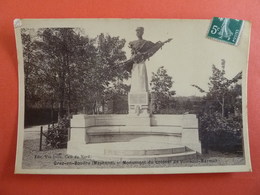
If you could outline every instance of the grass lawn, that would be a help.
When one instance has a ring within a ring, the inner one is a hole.
[[[23,159],[22,166],[25,169],[57,169],[61,168],[76,169],[101,168],[135,168],[140,167],[140,168],[163,167],[183,167],[206,166],[216,166],[237,165],[241,165],[246,164],[243,155],[233,154],[225,154],[218,152],[209,151],[209,154],[203,154],[199,156],[195,159],[191,159],[175,161],[158,163],[152,162],[148,163],[144,163],[126,164],[119,162],[110,163],[102,161],[95,161],[88,158],[82,157],[73,157],[66,154],[66,149],[46,149],[43,143],[43,151],[39,151],[39,139],[35,139],[31,140],[25,140],[24,143]]]

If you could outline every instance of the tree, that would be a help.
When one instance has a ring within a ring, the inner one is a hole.
[[[214,65],[212,65],[212,75],[209,79],[209,83],[208,84],[209,88],[208,92],[196,85],[191,85],[196,88],[201,92],[206,94],[203,105],[200,110],[199,119],[200,127],[199,129],[203,147],[207,152],[209,148],[215,150],[221,151],[232,152],[242,151],[242,116],[241,114],[242,110],[241,93],[242,95],[241,86],[238,81],[242,79],[242,72],[240,72],[233,78],[229,80],[229,79],[225,77],[225,60],[222,60],[221,65],[221,69],[219,69]]]
[[[237,96],[237,92],[233,93],[231,88],[233,88],[235,83],[242,78],[242,72],[238,73],[234,78],[230,80],[225,77],[225,61],[223,58],[221,61],[221,69],[218,69],[213,63],[212,68],[212,75],[209,79],[209,83],[208,84],[209,88],[209,92],[207,92],[198,86],[196,85],[191,85],[196,88],[201,92],[206,94],[206,101],[211,102],[212,102],[211,106],[215,112],[215,110],[220,110],[222,117],[226,116],[225,115],[225,112],[229,106],[234,104],[229,104],[237,97],[234,97],[235,93]],[[219,106],[214,105],[216,102]]]
[[[43,94],[53,98],[58,101],[59,107],[59,115],[61,119],[64,115],[66,110],[70,113],[71,105],[71,100],[72,92],[71,87],[73,80],[73,74],[76,66],[83,61],[79,62],[78,56],[81,51],[82,47],[88,44],[88,39],[84,39],[81,35],[76,33],[76,29],[70,28],[48,28],[44,29],[39,29],[37,33],[38,33],[38,38],[35,42],[40,52],[40,55],[38,55],[40,62],[39,66],[42,71],[40,77],[42,78],[43,82],[46,87]],[[83,59],[87,61],[87,57]]]
[[[30,31],[32,30],[26,29],[22,29],[21,31],[21,35],[23,47],[24,70],[25,82],[25,108],[26,108],[31,105],[36,103],[39,100],[40,96],[38,96],[36,88],[37,86],[37,81],[40,79],[38,77],[40,73],[40,70],[38,66],[39,60],[37,59],[38,51],[36,50],[36,46],[33,37],[30,36]]]
[[[125,70],[119,69],[121,68],[116,68],[116,64],[118,64],[126,59],[125,52],[122,50],[125,44],[125,39],[121,39],[118,37],[112,37],[109,35],[105,35],[102,33],[96,37],[96,53],[95,62],[91,68],[89,74],[93,77],[90,79],[92,95],[89,102],[92,102],[93,108],[93,113],[99,113],[99,107],[104,104],[107,94],[108,88],[115,82],[119,80],[128,79],[129,73]]]
[[[128,78],[129,74],[127,71],[115,68],[118,63],[126,59],[125,52],[122,50],[125,44],[125,40],[118,37],[112,37],[108,35],[101,34],[92,39],[87,36],[82,34],[81,29],[75,28],[45,28],[41,29],[24,29],[22,32],[22,37],[24,49],[25,79],[26,97],[26,101],[31,103],[30,107],[37,104],[43,107],[58,105],[60,119],[63,117],[66,111],[70,113],[71,109],[80,109],[84,107],[93,110],[93,113],[98,113],[100,107],[107,93],[107,88],[114,82]]]
[[[157,112],[158,112],[162,109],[168,108],[169,100],[169,98],[175,95],[175,91],[171,90],[173,84],[172,77],[167,74],[167,70],[162,66],[161,67],[160,66],[155,74],[153,71],[151,82],[150,81],[152,100],[152,104],[151,102],[154,111]]]

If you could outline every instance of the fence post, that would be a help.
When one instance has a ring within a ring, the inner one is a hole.
[[[42,151],[42,136],[43,130],[43,126],[41,126],[40,131],[40,142],[39,151]]]

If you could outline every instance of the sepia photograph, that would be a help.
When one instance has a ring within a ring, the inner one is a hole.
[[[251,171],[247,121],[247,73],[251,24],[246,21],[223,18],[213,18],[213,20],[177,19],[16,19],[14,22],[19,70],[19,111],[17,148],[15,173],[26,174],[163,174],[186,173],[241,172]]]

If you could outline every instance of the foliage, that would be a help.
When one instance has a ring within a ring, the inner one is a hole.
[[[112,37],[109,35],[100,34],[95,38],[89,38],[81,29],[75,28],[44,28],[42,29],[22,29],[22,34],[25,75],[25,79],[26,107],[50,107],[58,108],[60,118],[64,117],[66,110],[69,114],[71,110],[78,110],[84,107],[90,110],[94,113],[98,111],[101,104],[106,96],[106,91],[111,83],[128,78],[128,72],[115,67],[120,62],[126,59],[125,52],[122,50],[125,44],[125,40],[118,37]]]
[[[102,105],[112,91],[111,91],[110,87],[111,83],[115,85],[115,82],[128,78],[129,74],[127,71],[123,71],[119,68],[115,68],[116,64],[126,59],[125,52],[122,50],[125,44],[125,39],[120,40],[119,37],[112,37],[109,35],[105,35],[101,33],[96,40],[97,45],[97,49],[95,61],[95,65],[89,70],[89,74],[92,76],[91,81],[90,89],[92,96],[91,100],[88,100],[93,104],[93,113],[99,113],[98,105]]]
[[[114,84],[112,92],[113,108],[113,113],[127,113],[128,111],[128,94],[130,90],[130,85],[125,84],[121,82],[118,82]]]
[[[161,67],[160,66],[155,74],[153,71],[152,76],[152,78],[150,84],[151,88],[152,102],[153,112],[157,113],[161,111],[160,110],[167,108],[168,108],[169,102],[170,102],[170,98],[174,96],[175,95],[175,91],[171,90],[173,84],[172,77],[167,74],[167,70],[162,66]]]
[[[70,119],[67,117],[65,117],[60,120],[59,120],[58,124],[53,127],[48,129],[46,136],[46,142],[47,146],[50,146],[54,148],[62,148],[67,146],[68,137],[68,133],[70,125]]]
[[[194,96],[190,96],[186,97],[182,96],[177,96],[179,97],[174,97],[173,107],[172,111],[173,110],[175,114],[182,114],[186,113],[193,114],[197,114],[199,111],[200,106],[201,108],[202,101],[202,97]]]
[[[29,103],[34,104],[38,101],[39,101],[41,94],[39,94],[38,90],[31,90],[37,88],[37,82],[41,81],[40,80],[39,77],[40,71],[40,67],[37,66],[39,62],[37,58],[38,52],[38,50],[36,50],[36,45],[29,33],[32,30],[28,30],[22,29],[21,33],[23,46],[24,67],[25,83],[25,106],[27,107]],[[28,33],[25,32],[29,31],[28,32]]]
[[[238,73],[235,77],[229,80],[225,76],[225,60],[222,60],[221,69],[218,69],[214,64],[212,67],[212,75],[209,79],[209,91],[207,92],[196,85],[192,85],[200,91],[206,94],[203,101],[204,103],[202,104],[199,116],[200,124],[200,136],[203,145],[206,150],[210,149],[229,152],[234,152],[242,150],[242,105],[241,94],[242,96],[241,85],[238,81],[242,78],[242,72]]]
[[[206,153],[208,149],[216,150],[224,152],[237,152],[242,151],[242,118],[239,116],[234,116],[227,118],[223,117],[219,112],[215,112],[210,114],[209,113],[205,113],[201,115],[199,119],[201,124],[200,127],[201,131],[200,132],[200,136],[203,146],[206,150]]]
[[[208,92],[196,85],[191,85],[196,88],[201,92],[206,94],[205,101],[207,101],[208,109],[214,112],[215,110],[220,111],[222,117],[227,116],[231,111],[233,114],[236,107],[235,103],[236,105],[237,98],[241,92],[241,85],[237,84],[238,80],[242,79],[242,73],[237,74],[234,78],[230,80],[225,77],[225,60],[222,59],[221,65],[221,69],[219,69],[214,65],[212,65],[212,75],[209,79],[209,84],[208,82],[209,90]]]

